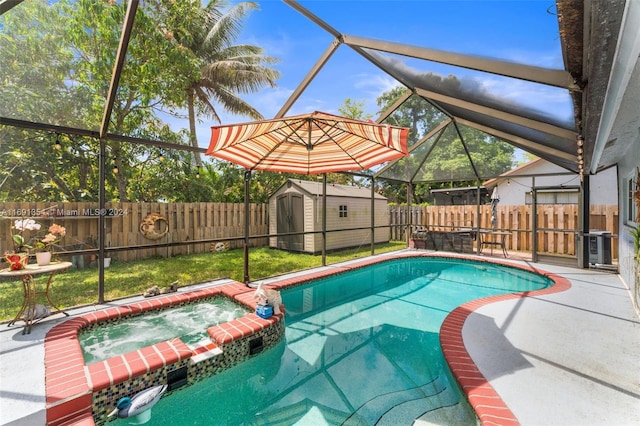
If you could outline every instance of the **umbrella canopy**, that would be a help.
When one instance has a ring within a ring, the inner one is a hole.
[[[300,174],[314,174],[368,169],[376,165],[407,155],[407,139],[409,129],[347,118],[316,111],[309,114],[232,125],[216,126],[212,127],[212,138],[206,154],[238,164],[249,170],[258,170],[284,172]]]
[[[245,168],[245,211],[244,272],[244,281],[248,286],[249,280],[248,250],[249,242],[249,224],[248,220],[249,198],[249,181],[252,170],[257,170],[303,174],[325,174],[323,181],[323,264],[326,265],[326,173],[369,169],[376,165],[408,155],[407,142],[409,129],[347,118],[316,111],[309,114],[231,125],[213,126],[211,142],[206,154],[238,164]]]

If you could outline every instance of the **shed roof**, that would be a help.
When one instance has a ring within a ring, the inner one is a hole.
[[[327,184],[327,197],[363,198],[371,199],[371,190],[368,188],[361,188],[347,185],[335,184]],[[314,181],[309,181],[294,179],[288,179],[270,198],[283,188],[290,184],[297,188],[308,196],[322,196],[323,186],[322,182]],[[387,200],[387,198],[377,193],[374,193],[374,199]]]

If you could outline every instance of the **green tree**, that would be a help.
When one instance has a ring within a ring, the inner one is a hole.
[[[232,112],[258,117],[256,110],[239,98],[239,94],[256,90],[267,82],[272,85],[278,74],[262,65],[274,61],[256,47],[231,45],[240,30],[240,20],[256,5],[252,3],[237,5],[221,13],[224,3],[216,0],[204,8],[197,2],[182,0],[169,3],[159,0],[138,8],[125,63],[109,122],[108,132],[123,135],[180,144],[195,143],[195,112],[212,114],[217,119],[219,110],[212,108],[217,102]],[[83,128],[98,129],[103,117],[107,91],[113,70],[126,4],[116,2],[70,1],[64,0],[50,4],[44,0],[23,3],[0,18],[3,29],[0,39],[1,56],[0,77],[4,84],[0,88],[0,115]],[[100,147],[97,139],[4,127],[0,131],[0,195],[3,199],[24,200],[96,201],[98,197],[98,154]],[[174,200],[178,201],[213,200],[220,178],[215,167],[192,167],[191,152],[170,152],[152,146],[125,142],[117,139],[106,140],[106,169],[105,184],[107,200],[134,201]],[[194,95],[189,131],[172,131],[156,114],[158,107],[187,108],[188,92]],[[60,140],[62,149],[53,149],[56,140]],[[11,103],[10,99],[21,99],[21,104]],[[202,179],[193,179],[198,170]]]
[[[371,120],[374,116],[371,114],[365,114],[364,109],[365,104],[364,101],[355,101],[349,98],[344,100],[342,105],[338,107],[338,111],[341,115],[345,117],[350,118],[361,120]]]
[[[252,2],[239,3],[227,8],[226,0],[212,0],[204,8],[200,8],[196,2],[185,1],[186,6],[177,8],[172,4],[166,11],[165,23],[167,37],[176,43],[188,56],[195,68],[186,70],[185,102],[188,112],[190,139],[192,146],[197,147],[196,126],[196,116],[203,116],[211,118],[217,123],[221,122],[216,104],[220,104],[225,111],[235,114],[248,116],[253,119],[263,119],[262,115],[252,106],[240,97],[240,94],[254,93],[266,86],[275,87],[279,73],[268,66],[277,63],[277,58],[265,55],[262,48],[250,45],[234,45],[242,27],[243,20],[250,11],[257,8],[257,4]],[[201,166],[201,159],[199,153],[195,153],[196,166]],[[180,101],[177,106],[185,105]]]
[[[59,124],[66,121],[68,113],[71,117],[76,110],[71,94],[76,92],[65,81],[70,71],[70,62],[74,53],[68,48],[67,38],[66,17],[63,11],[63,3],[48,4],[47,0],[36,0],[23,3],[0,16],[0,93],[0,116],[18,118],[45,123]]]
[[[171,42],[159,21],[153,5],[137,10],[134,27],[127,51],[127,60],[122,72],[109,124],[109,132],[119,134],[182,144],[188,143],[187,133],[174,133],[156,116],[156,108],[161,105],[173,104],[184,98],[183,87],[187,86],[189,72],[195,69],[183,48]],[[79,73],[100,110],[104,108],[105,100],[100,84],[110,81],[114,60],[113,53],[117,51],[120,36],[118,27],[113,24],[122,20],[126,5],[103,3],[97,5],[93,2],[81,3],[74,9],[75,26],[73,45],[87,57],[78,67]],[[140,173],[146,171],[145,163],[154,150],[148,146],[128,143],[110,139],[108,143],[108,159],[118,170],[118,174],[109,174],[106,184],[113,183],[107,198],[122,201],[137,201],[146,197],[140,187],[132,184],[134,179],[138,182],[146,180],[140,177]],[[167,161],[163,169],[174,167],[174,174],[181,172],[182,163]],[[166,172],[159,175],[151,175],[146,179],[156,183],[172,174]],[[173,6],[189,16],[186,3],[176,2]],[[92,26],[91,32],[85,29],[88,25]],[[173,194],[167,194],[167,198],[172,198]]]
[[[420,97],[416,95],[412,95],[384,121],[388,124],[410,128],[408,145],[411,147],[433,128],[445,120],[447,116]],[[377,99],[377,103],[380,113],[384,112],[400,98],[405,95],[408,89],[398,86],[384,93]]]
[[[407,157],[400,159],[398,169],[405,173],[398,179],[405,180],[410,177],[416,182],[411,188],[414,202],[423,202],[428,200],[430,190],[444,186],[467,186],[476,184],[476,172],[482,176],[496,176],[512,168],[514,150],[513,146],[490,135],[465,126],[449,124],[444,132],[438,137],[432,137],[418,147]],[[409,145],[411,147],[420,141],[448,118],[445,114],[416,95],[412,95],[386,119],[387,123],[410,128]],[[405,184],[391,181],[383,184],[383,193],[391,200],[401,203],[407,202]],[[381,111],[385,111],[409,90],[400,86],[380,95],[377,101]],[[460,84],[455,77],[447,77],[447,84]]]
[[[74,56],[73,50],[69,46],[66,7],[65,1],[51,3],[41,0],[36,0],[22,3],[0,17],[0,82],[0,116],[46,123],[81,126],[83,114],[81,106],[83,94],[70,78]],[[87,186],[93,180],[87,173],[94,158],[86,150],[87,144],[79,145],[72,158],[70,152],[54,150],[56,139],[68,148],[74,141],[66,137],[41,131],[30,131],[3,125],[0,129],[0,196],[5,200],[38,200],[43,199],[57,201],[76,200],[87,194]]]

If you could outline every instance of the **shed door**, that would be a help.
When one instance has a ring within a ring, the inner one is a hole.
[[[296,235],[278,236],[277,241],[277,247],[281,249],[296,251],[303,251],[303,229],[304,224],[303,203],[303,195],[292,193],[280,195],[277,199],[277,234],[288,233],[301,233]]]

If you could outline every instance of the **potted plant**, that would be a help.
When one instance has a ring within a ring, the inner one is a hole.
[[[631,236],[633,237],[634,251],[634,294],[635,292],[634,302],[637,308],[640,301],[640,225],[631,228]],[[635,189],[633,195],[637,213],[636,222],[640,222],[640,167],[637,172]]]
[[[34,220],[26,218],[28,219],[19,219],[15,220],[13,225],[11,228],[16,232],[11,235],[14,248],[14,253],[25,253],[33,247],[28,244],[28,240],[25,236],[25,232],[32,232],[40,230],[41,225]]]
[[[65,236],[66,230],[64,227],[53,223],[48,229],[48,233],[41,239],[36,241],[34,244],[34,248],[36,252],[36,258],[38,266],[44,266],[50,263],[54,245],[60,241]]]
[[[18,270],[22,269],[27,265],[29,256],[28,254],[28,250],[34,248],[26,242],[28,241],[25,235],[29,232],[34,232],[40,230],[41,225],[32,219],[26,219],[24,218],[15,220],[11,228],[12,232],[11,238],[14,249],[12,253],[5,253],[4,255],[5,259],[11,270]]]
[[[634,257],[636,269],[640,266],[640,224],[639,226],[633,227],[631,231],[631,234],[633,238],[634,242]]]
[[[28,262],[29,251],[34,250],[38,265],[41,266],[49,264],[51,259],[51,255],[54,245],[58,242],[65,236],[66,230],[64,227],[57,224],[53,224],[48,228],[48,232],[44,237],[40,238],[34,235],[27,238],[28,232],[33,233],[41,229],[41,224],[30,218],[16,219],[11,229],[13,230],[11,238],[13,243],[14,249],[14,253],[5,253],[5,258],[12,269],[21,269],[20,265],[25,266]]]

